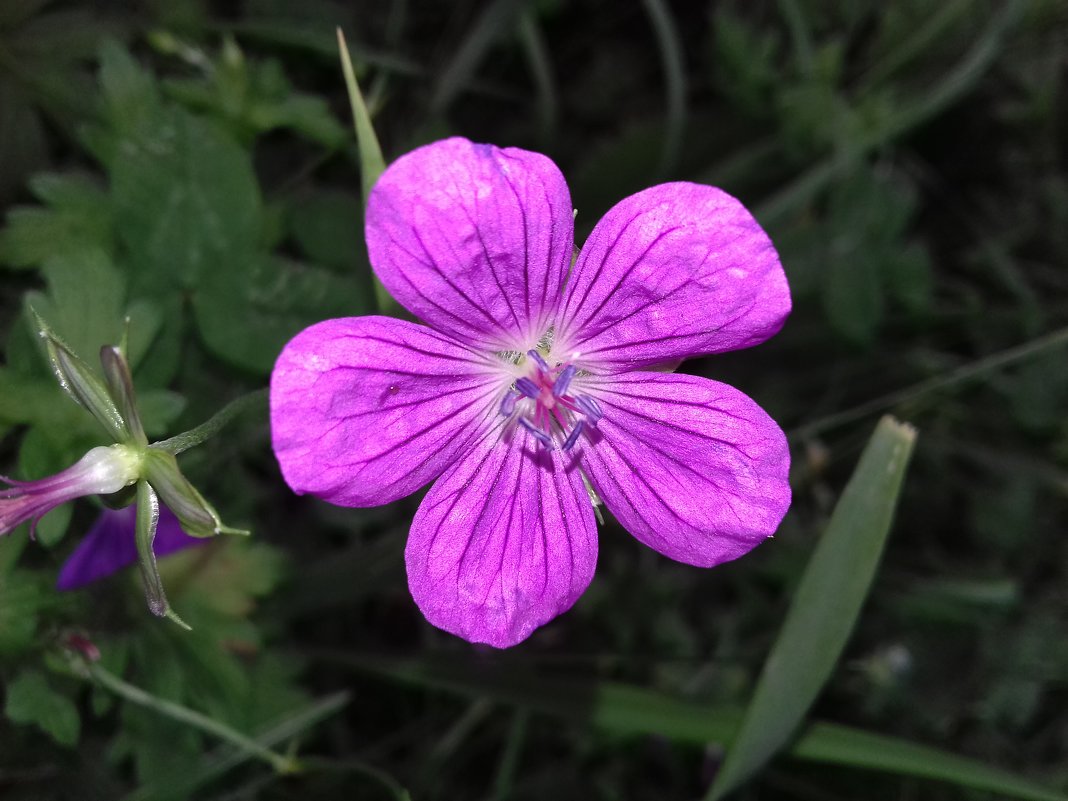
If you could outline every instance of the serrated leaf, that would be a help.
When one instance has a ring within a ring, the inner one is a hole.
[[[48,259],[41,269],[48,283],[47,294],[32,292],[27,295],[28,302],[75,354],[88,363],[95,364],[101,346],[119,343],[128,329],[129,335],[127,352],[130,364],[136,367],[158,333],[161,321],[156,305],[143,301],[126,304],[127,290],[124,278],[105,253],[99,250],[87,249]]]
[[[159,112],[159,95],[152,75],[140,66],[122,44],[110,39],[101,46],[99,57],[100,63],[99,82],[104,96],[105,110],[112,126],[120,135],[135,136],[144,129],[152,129],[153,119]]]
[[[114,233],[109,200],[105,192],[89,179],[77,174],[63,175],[46,173],[34,176],[29,182],[34,191],[49,207],[16,207],[8,213],[6,225],[0,232],[0,262],[15,268],[38,267],[51,258],[59,256],[72,256],[87,250],[99,250],[109,254],[113,249]]]
[[[180,579],[173,582],[175,600],[182,599],[186,605],[196,605],[200,610],[230,618],[244,618],[253,609],[256,599],[267,594],[277,583],[282,574],[283,562],[280,553],[272,547],[238,538],[228,538],[212,545],[211,559],[202,558],[204,554],[191,550],[174,554],[160,567],[165,579],[173,576]],[[190,617],[195,620],[195,614],[191,612]]]
[[[854,626],[873,579],[885,544],[915,439],[915,430],[886,416],[879,424],[833,513],[830,522],[808,564],[781,631],[767,659],[741,727],[707,797],[713,801],[736,789],[789,741],[832,672]]]
[[[177,288],[187,290],[197,287],[204,275],[232,269],[258,248],[261,226],[262,203],[249,152],[204,120],[179,109],[169,109],[158,113],[150,127],[137,136],[123,138],[118,147],[121,156],[110,165],[115,214],[124,221],[119,233],[130,252],[130,262],[138,268],[132,277],[135,293],[151,297]]]
[[[366,313],[369,304],[357,281],[321,268],[291,262],[265,255],[261,255],[209,274],[194,299],[194,312],[198,328],[210,350],[235,365],[261,373],[269,372],[284,344],[299,331],[317,321],[327,318]]]
[[[49,735],[60,745],[73,746],[77,743],[80,730],[80,720],[77,709],[72,701],[52,688],[42,674],[33,670],[26,670],[18,675],[6,688],[5,715],[14,723],[25,725],[34,725]]]

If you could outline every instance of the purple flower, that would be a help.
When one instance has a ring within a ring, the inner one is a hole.
[[[43,515],[60,505],[83,496],[115,493],[138,479],[140,459],[135,451],[123,445],[93,447],[75,464],[55,475],[34,481],[24,482],[6,478],[1,479],[12,486],[0,491],[0,535],[6,534],[29,519],[34,526]]]
[[[759,225],[738,201],[718,189],[684,182],[659,185],[622,200],[600,221],[572,265],[573,217],[569,192],[559,169],[544,155],[453,139],[424,146],[394,162],[382,175],[368,200],[366,234],[372,266],[388,291],[426,326],[382,316],[328,320],[300,332],[283,350],[272,374],[271,409],[274,449],[288,485],[336,504],[357,507],[385,504],[435,481],[415,515],[406,549],[409,586],[428,621],[471,641],[509,647],[574,604],[592,579],[598,548],[588,484],[632,535],[667,557],[709,567],[742,555],[774,533],[790,502],[787,443],[781,430],[755,402],[726,384],[662,370],[688,357],[734,350],[762,342],[780,329],[792,303],[776,251]]]
[[[73,590],[109,576],[138,561],[135,535],[136,507],[131,505],[119,510],[105,509],[62,567],[56,585],[59,591]],[[162,503],[152,550],[159,558],[186,548],[205,544],[209,539],[192,537],[183,532],[177,517]]]

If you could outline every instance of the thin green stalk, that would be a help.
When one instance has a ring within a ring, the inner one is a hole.
[[[154,444],[152,447],[177,455],[203,442],[216,434],[237,416],[249,410],[264,406],[268,396],[268,388],[263,388],[242,396],[229,403],[207,421],[191,430]]]
[[[839,175],[849,171],[858,160],[893,141],[934,116],[968,92],[993,64],[1000,52],[1003,41],[1025,7],[1024,0],[1010,0],[990,23],[972,48],[927,95],[916,102],[899,110],[887,123],[852,145],[849,149],[829,156],[813,166],[780,191],[759,205],[755,215],[764,225],[772,225],[812,199]]]
[[[266,748],[288,742],[301,733],[344,708],[350,700],[348,692],[338,692],[315,701],[255,737],[255,741],[261,746]],[[228,749],[223,754],[214,754],[202,760],[200,764],[183,775],[180,782],[175,783],[172,778],[168,779],[167,790],[174,795],[191,797],[199,788],[225,774],[250,758],[250,754],[243,750]],[[160,786],[143,785],[124,797],[121,801],[151,801],[162,795]],[[302,759],[301,767],[308,771],[312,759]]]
[[[911,386],[882,396],[854,407],[819,419],[788,432],[791,439],[810,437],[840,426],[860,420],[872,414],[890,409],[900,404],[934,391],[945,389],[1034,356],[1044,351],[1068,344],[1068,326],[1031,341],[962,366],[945,374],[922,381]]]
[[[100,684],[124,699],[176,721],[189,725],[217,738],[231,744],[245,752],[270,764],[274,770],[281,774],[293,774],[302,768],[295,758],[279,754],[263,746],[254,740],[230,727],[196,711],[153,695],[142,689],[128,683],[97,664],[90,664],[87,668],[90,676]]]
[[[511,32],[525,4],[522,0],[495,0],[484,5],[481,12],[455,50],[448,64],[442,70],[434,88],[429,105],[431,116],[442,115],[467,86],[492,45],[503,35]]]
[[[505,801],[510,796],[519,759],[525,741],[530,712],[524,709],[517,709],[514,713],[498,768],[494,784],[493,798],[497,801]]]
[[[810,30],[805,20],[803,10],[796,0],[779,0],[778,4],[780,12],[784,18],[789,32],[799,74],[806,77],[811,76],[814,70],[814,50]]]

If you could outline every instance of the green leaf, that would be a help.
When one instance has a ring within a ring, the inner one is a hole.
[[[138,364],[159,331],[161,318],[156,306],[146,302],[127,303],[126,282],[107,254],[102,251],[88,248],[47,259],[42,269],[48,284],[47,294],[32,292],[27,294],[28,303],[68,347],[84,361],[95,364],[101,346],[120,343],[129,321],[128,359],[133,367]]]
[[[104,95],[106,113],[113,129],[122,134],[131,134],[153,126],[153,119],[159,113],[160,99],[153,77],[148,71],[144,70],[121,44],[112,39],[101,45],[99,82]]]
[[[15,207],[8,214],[6,227],[0,231],[0,263],[19,269],[36,267],[57,256],[73,256],[83,251],[98,250],[109,253],[113,250],[114,230],[109,200],[105,192],[88,178],[77,174],[66,175],[45,173],[33,177],[30,182],[34,193],[46,203],[47,207]]]
[[[365,249],[361,224],[362,210],[359,201],[351,195],[340,191],[322,190],[297,198],[289,212],[292,233],[304,254],[312,261],[351,274],[361,261],[366,262]]]
[[[50,687],[43,675],[35,670],[26,670],[18,675],[7,687],[6,694],[5,714],[13,723],[36,726],[49,735],[60,745],[73,746],[77,744],[80,728],[80,720],[76,706],[71,700]]]
[[[803,576],[782,629],[766,662],[740,731],[731,746],[707,798],[715,800],[723,797],[754,775],[791,738],[830,675],[849,638],[876,571],[890,527],[915,437],[915,430],[888,417],[882,418],[840,500]]]
[[[259,254],[228,270],[218,270],[205,277],[204,284],[194,298],[195,319],[206,344],[215,354],[240,367],[264,374],[269,373],[283,345],[300,330],[321,319],[366,313],[369,305],[355,278],[339,276],[335,272]]]
[[[337,35],[343,70],[353,116],[354,126],[360,158],[363,199],[365,203],[374,184],[387,166],[366,105],[355,75],[343,32],[338,28]]]
[[[581,725],[592,724],[615,734],[660,736],[704,749],[711,743],[728,743],[734,738],[742,719],[741,711],[732,707],[714,707],[641,687],[611,682],[548,679],[527,673],[505,657],[494,663],[481,657],[476,661],[431,659],[415,660],[376,656],[320,653],[318,658],[395,681],[513,705]],[[806,726],[787,753],[795,759],[830,765],[878,770],[901,775],[928,778],[1032,801],[1068,801],[1068,795],[980,762],[908,741],[831,723],[815,722]]]
[[[160,111],[149,129],[121,140],[120,155],[110,165],[115,213],[124,222],[119,232],[130,252],[135,292],[149,296],[198,286],[204,275],[243,269],[241,264],[258,247],[261,228],[262,203],[249,152],[204,120],[177,108]]]
[[[873,342],[882,319],[884,304],[882,284],[880,280],[878,264],[875,260],[862,254],[832,254],[825,265],[822,301],[828,320],[837,333],[854,344],[866,347]]]
[[[336,30],[344,77],[350,100],[360,160],[362,194],[365,209],[372,188],[386,168],[386,164],[372,121],[356,78],[343,32],[340,27]],[[373,280],[374,291],[378,310],[385,314],[392,314],[399,310],[398,304],[375,276]]]
[[[38,574],[14,568],[14,564],[29,540],[24,537],[9,535],[0,539],[0,654],[17,654],[27,649],[32,645],[37,627],[38,612],[50,602],[55,595]]]
[[[931,309],[934,298],[934,279],[930,256],[925,246],[916,241],[906,246],[896,248],[887,257],[884,268],[888,289],[895,301],[909,313],[919,316],[926,315]]]
[[[8,201],[22,185],[27,176],[48,162],[44,127],[37,111],[27,103],[20,88],[0,74],[0,201]]]

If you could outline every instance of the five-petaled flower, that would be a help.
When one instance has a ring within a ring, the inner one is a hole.
[[[721,382],[664,371],[684,358],[753,346],[778,332],[791,307],[789,289],[776,252],[761,227],[736,199],[713,187],[680,182],[658,185],[622,200],[598,224],[573,263],[573,215],[569,191],[557,166],[543,155],[451,139],[422,147],[397,160],[382,175],[368,200],[366,234],[372,266],[387,290],[426,325],[377,316],[328,320],[300,332],[281,353],[271,379],[272,444],[289,486],[339,505],[361,507],[389,503],[435,481],[414,517],[406,549],[409,586],[429,622],[472,641],[509,647],[573,605],[592,580],[598,547],[588,483],[630,534],[666,556],[692,565],[711,566],[743,555],[775,531],[789,504],[788,449],[782,430],[747,396]]]

